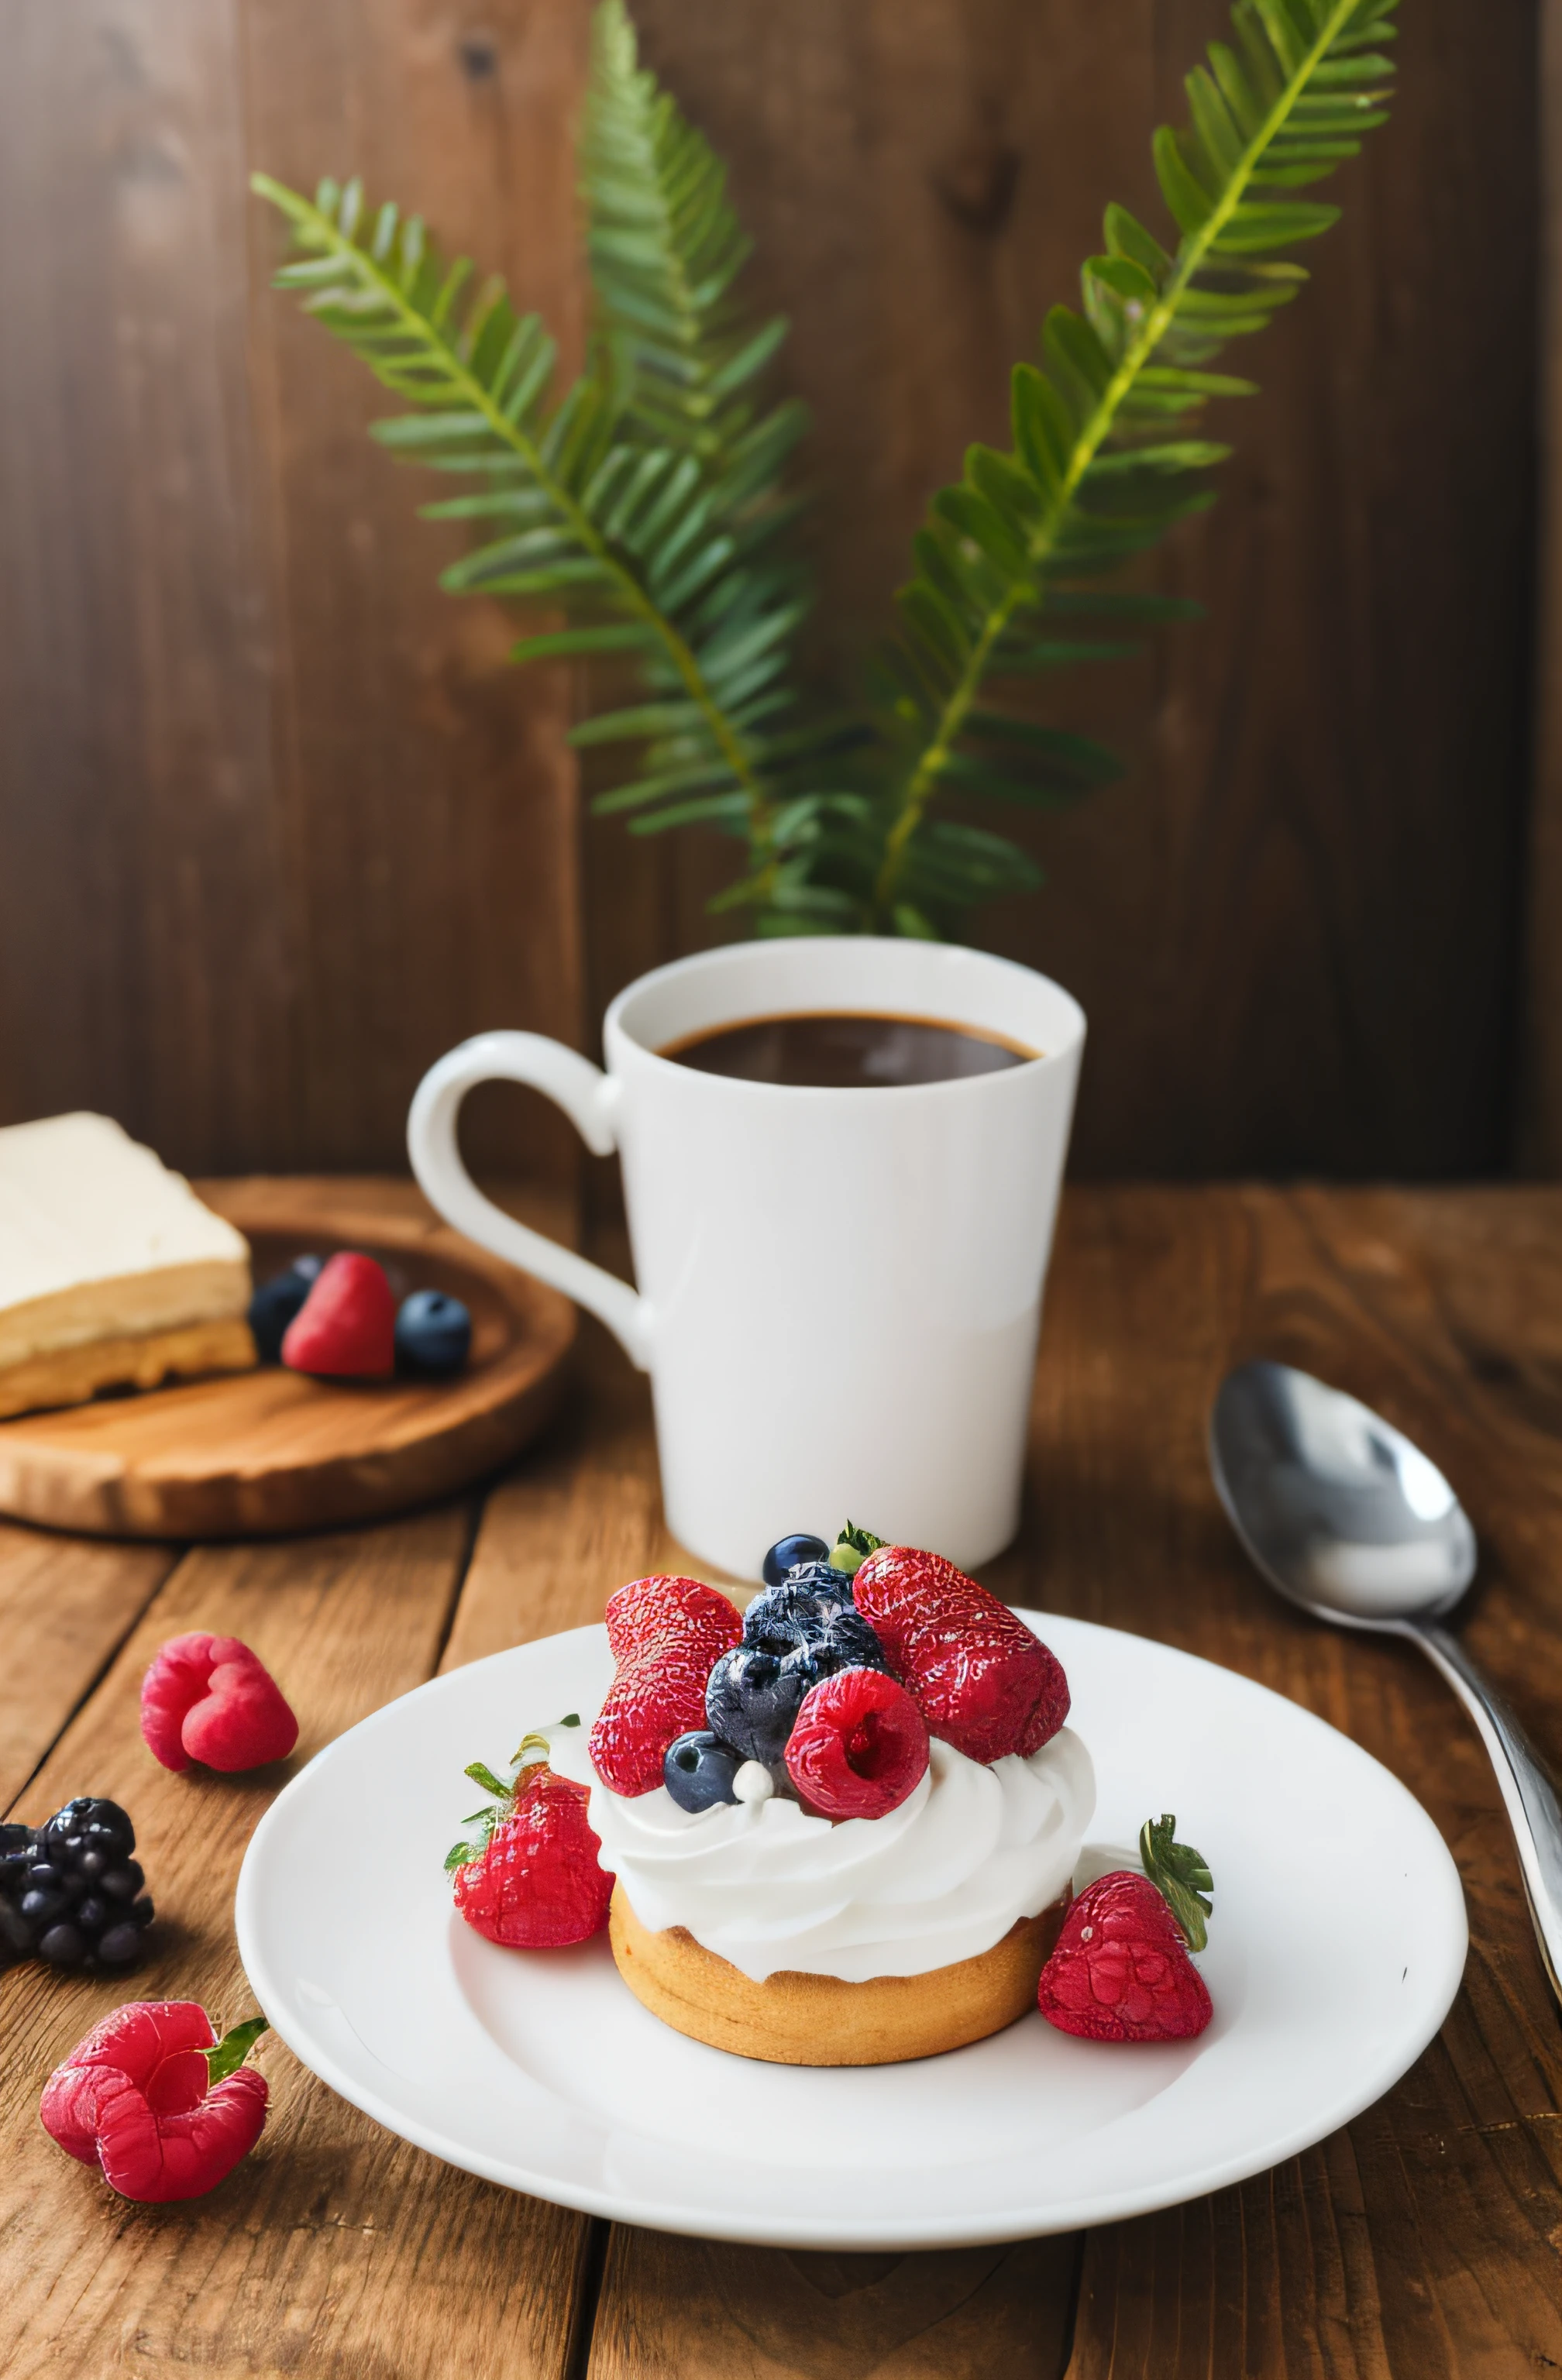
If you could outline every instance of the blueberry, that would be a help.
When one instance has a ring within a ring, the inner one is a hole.
[[[812,1667],[811,1682],[847,1668],[866,1668],[887,1673],[890,1665],[871,1625],[851,1604],[846,1582],[805,1584],[801,1573],[756,1597],[744,1616],[744,1644],[788,1661],[807,1661]]]
[[[458,1300],[434,1289],[414,1292],[401,1303],[394,1330],[397,1359],[404,1369],[426,1377],[446,1377],[459,1370],[469,1356],[472,1326],[468,1309]]]
[[[825,1542],[815,1536],[799,1533],[784,1536],[770,1548],[763,1559],[761,1576],[767,1586],[780,1584],[789,1570],[799,1564],[826,1561],[831,1548]]]
[[[87,1947],[86,1940],[75,1925],[67,1922],[56,1924],[44,1932],[38,1944],[39,1954],[47,1961],[57,1966],[69,1967],[79,1965],[85,1957]]]
[[[733,1780],[740,1762],[738,1755],[707,1730],[686,1732],[673,1742],[665,1755],[664,1775],[668,1792],[679,1807],[693,1814],[721,1803],[734,1803]]]
[[[141,1929],[128,1921],[122,1921],[102,1934],[96,1945],[96,1957],[101,1963],[113,1966],[128,1964],[140,1956],[143,1946]]]
[[[287,1328],[302,1307],[324,1262],[319,1256],[308,1255],[297,1258],[290,1266],[255,1289],[247,1316],[262,1363],[275,1363],[280,1361],[281,1343]]]

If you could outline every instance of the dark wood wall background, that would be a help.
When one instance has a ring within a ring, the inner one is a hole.
[[[437,1051],[479,1026],[522,1024],[590,1045],[604,999],[641,967],[714,937],[702,904],[727,864],[719,844],[632,845],[614,824],[586,823],[562,735],[575,690],[564,674],[509,672],[506,618],[433,589],[450,540],[413,516],[421,488],[363,438],[378,400],[355,365],[266,287],[277,231],[244,192],[254,164],[298,183],[356,169],[508,276],[578,350],[585,307],[575,239],[571,130],[585,64],[586,0],[0,0],[0,1119],[96,1105],[193,1170],[396,1165],[409,1090]],[[1207,601],[1210,618],[1064,686],[1060,713],[1112,739],[1132,763],[1123,783],[1036,835],[1050,889],[978,920],[978,936],[1062,978],[1092,1017],[1077,1156],[1087,1172],[1466,1175],[1562,1159],[1558,834],[1530,800],[1537,348],[1540,0],[1405,0],[1396,119],[1339,184],[1347,219],[1313,253],[1315,285],[1251,356],[1263,396],[1227,415],[1239,448],[1216,510],[1162,552],[1157,583]],[[1153,210],[1148,140],[1224,8],[1202,0],[639,0],[645,51],[731,160],[735,194],[760,244],[753,290],[794,318],[787,372],[815,409],[813,540],[826,599],[817,664],[844,670],[877,632],[920,508],[970,437],[1001,431],[1008,366],[1074,278],[1109,196]],[[569,1180],[570,1135],[535,1102],[494,1091],[475,1135],[490,1160]],[[1539,906],[1527,917],[1525,846],[1534,836]]]

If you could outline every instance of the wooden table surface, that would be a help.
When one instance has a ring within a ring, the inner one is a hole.
[[[1562,2369],[1562,2033],[1544,1985],[1493,1780],[1468,1721],[1412,1650],[1316,1629],[1258,1588],[1230,1539],[1204,1467],[1203,1418],[1223,1369],[1261,1351],[1300,1362],[1361,1394],[1413,1434],[1457,1482],[1483,1542],[1470,1643],[1553,1761],[1562,1767],[1562,1191],[1433,1192],[1078,1189],[1067,1200],[1038,1373],[1025,1534],[986,1577],[1011,1598],[1136,1630],[1222,1661],[1313,1708],[1387,1763],[1426,1803],[1459,1861],[1472,1924],[1467,1982],[1442,2034],[1399,2087],[1347,2130],[1264,2177],[1177,2210],[1078,2237],[914,2256],[786,2254],[611,2227],[482,2184],[394,2140],[307,2074],[273,2036],[260,2047],[274,2111],[257,2153],[211,2198],[167,2208],[130,2206],[53,2147],[37,2126],[38,2095],[50,2069],[126,1989],[18,1966],[0,1980],[0,2363],[8,2378],[189,2369],[216,2380],[1505,2380]],[[676,1559],[662,1524],[644,1385],[592,1327],[565,1414],[511,1476],[479,1496],[378,1527],[302,1540],[185,1549],[77,1540],[0,1527],[0,1805],[36,1822],[77,1791],[109,1792],[132,1809],[160,1918],[136,1997],[194,1997],[229,2022],[252,2009],[232,1943],[232,1890],[245,1843],[276,1781],[168,1776],[146,1755],[136,1726],[139,1677],[161,1640],[194,1626],[242,1635],[276,1669],[301,1715],[298,1764],[360,1716],[428,1677],[519,1640],[596,1618],[617,1583]],[[1327,1881],[1296,1873],[1328,1924]]]

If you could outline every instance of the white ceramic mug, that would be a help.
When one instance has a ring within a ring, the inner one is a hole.
[[[1085,1026],[1073,998],[1027,967],[962,947],[889,939],[802,938],[728,946],[655,969],[619,993],[604,1017],[605,1073],[566,1046],[527,1032],[478,1035],[436,1062],[418,1089],[408,1122],[411,1165],[425,1194],[447,1220],[482,1245],[564,1292],[602,1318],[652,1380],[665,1514],[671,1532],[702,1561],[754,1578],[769,1543],[796,1529],[831,1536],[848,1517],[884,1537],[934,1548],[967,1568],[998,1552],[1016,1533],[1040,1309]],[[637,1289],[506,1216],[474,1186],[457,1150],[457,1113],[468,1089],[495,1076],[536,1087],[565,1109],[593,1152],[620,1154]],[[927,1084],[857,1088],[787,1087],[708,1074],[656,1053],[727,1023],[787,1014],[843,1011],[935,1019],[1009,1039],[1042,1054],[1007,1069]]]

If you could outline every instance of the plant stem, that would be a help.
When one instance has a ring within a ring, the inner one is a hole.
[[[775,860],[774,814],[739,734],[712,694],[693,650],[671,620],[655,604],[566,487],[548,471],[535,444],[472,375],[451,343],[440,334],[451,379],[473,411],[480,413],[494,433],[517,454],[567,522],[582,548],[614,577],[620,601],[655,633],[688,696],[700,711],[714,745],[739,784],[749,804],[750,842],[760,868],[769,875]],[[318,245],[333,249],[358,280],[372,285],[421,343],[436,334],[434,325],[408,302],[397,282],[316,207],[298,200],[264,177],[257,177],[273,198],[288,200],[287,211],[297,225],[307,223]]]
[[[937,780],[980,688],[995,647],[1019,606],[1033,598],[1035,577],[1055,545],[1082,477],[1113,426],[1117,413],[1175,319],[1180,300],[1239,204],[1266,149],[1284,125],[1315,68],[1360,5],[1360,0],[1336,0],[1324,24],[1248,145],[1210,215],[1197,232],[1185,235],[1165,289],[1129,346],[1075,442],[1067,474],[1029,542],[1027,576],[1016,581],[990,612],[956,685],[944,702],[933,737],[919,758],[886,839],[885,854],[873,891],[873,912],[880,917],[890,911],[909,845],[936,789]]]

